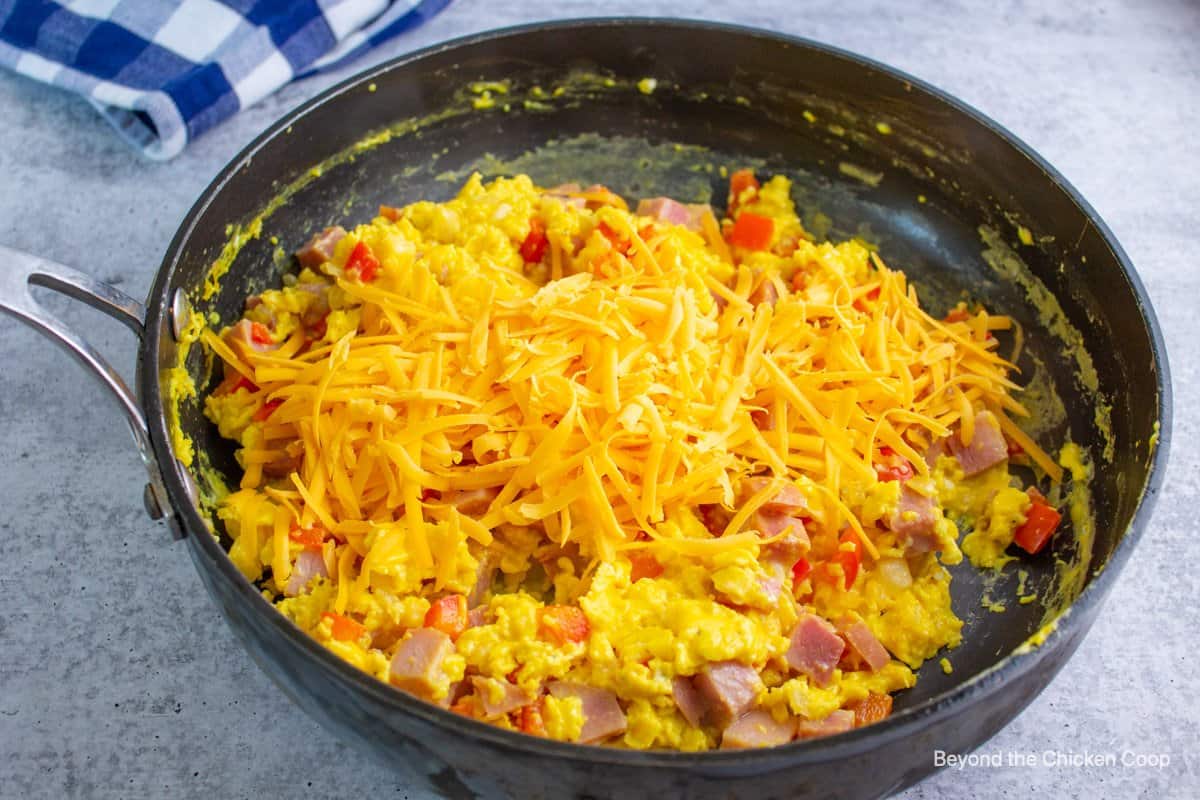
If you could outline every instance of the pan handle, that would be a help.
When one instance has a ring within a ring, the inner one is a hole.
[[[107,388],[124,414],[149,477],[143,498],[150,517],[167,521],[177,539],[182,536],[182,527],[172,508],[153,454],[145,413],[138,398],[123,379],[94,347],[49,313],[37,302],[30,291],[32,285],[48,288],[82,302],[122,322],[140,339],[144,336],[146,311],[142,303],[114,288],[86,274],[40,257],[0,245],[0,308],[49,338],[69,353]]]

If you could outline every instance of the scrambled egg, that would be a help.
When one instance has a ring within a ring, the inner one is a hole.
[[[726,219],[668,201],[635,214],[603,187],[540,189],[524,175],[485,184],[475,175],[449,203],[418,202],[336,236],[284,285],[253,298],[241,327],[204,339],[226,362],[226,381],[206,398],[206,412],[223,436],[236,441],[246,478],[219,511],[233,542],[230,557],[297,625],[351,664],[457,711],[529,733],[576,742],[603,718],[621,719],[600,738],[619,747],[697,750],[731,744],[728,722],[714,712],[693,724],[678,687],[729,661],[758,673],[749,703],[788,725],[847,719],[835,713],[915,685],[914,669],[960,643],[962,623],[952,610],[946,564],[958,559],[956,522],[968,531],[961,550],[978,565],[1000,568],[1031,503],[1002,461],[971,478],[946,454],[929,470],[893,447],[923,455],[943,423],[887,427],[891,449],[867,438],[861,420],[883,420],[890,395],[865,395],[851,365],[873,366],[903,352],[958,365],[952,340],[918,352],[916,327],[888,336],[880,304],[918,316],[899,273],[887,271],[860,243],[814,243],[795,214],[787,179],[743,180]],[[814,614],[837,625],[843,641],[858,620],[884,652],[884,662],[869,668],[871,642],[846,647],[825,681],[797,667],[793,651],[801,618]],[[700,346],[709,341],[774,355],[781,374],[815,358],[803,387],[771,394],[750,367]],[[775,474],[777,497],[799,493],[784,506],[730,522],[746,505],[750,475]],[[654,433],[688,396],[723,425],[691,430],[679,415],[665,443]],[[762,527],[785,516],[806,535],[796,549],[776,556],[787,535]],[[541,329],[568,322],[586,338],[535,338]],[[805,406],[827,369],[831,405]],[[602,715],[595,696],[551,686],[585,686],[617,701]],[[711,360],[721,392],[691,384]],[[891,391],[924,398],[909,372]],[[619,346],[637,326],[647,342],[640,352]],[[956,322],[983,347],[988,327]],[[927,547],[903,532],[929,523]],[[670,480],[642,481],[674,459]],[[560,431],[573,423],[585,438],[576,446]],[[497,399],[500,385],[515,387],[510,406]],[[622,436],[635,442],[635,450],[615,451]],[[822,433],[823,415],[843,434]]]

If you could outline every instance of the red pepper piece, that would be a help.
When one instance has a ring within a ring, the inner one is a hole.
[[[368,245],[364,242],[358,242],[355,246],[347,260],[345,271],[347,275],[358,278],[363,282],[371,282],[375,279],[380,268],[380,263]]]
[[[548,238],[546,234],[544,225],[541,220],[535,217],[530,220],[530,232],[520,246],[520,253],[525,263],[541,263],[548,246]]]
[[[766,250],[770,245],[774,230],[774,220],[769,217],[749,212],[742,212],[736,219],[728,237],[728,242],[732,245],[755,251]]]

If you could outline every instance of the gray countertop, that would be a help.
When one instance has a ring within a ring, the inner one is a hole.
[[[942,772],[904,794],[908,798],[1200,796],[1198,696],[1193,684],[1199,585],[1188,564],[1200,561],[1197,414],[1191,407],[1198,384],[1200,270],[1192,262],[1200,210],[1196,133],[1200,125],[1200,6],[1186,0],[948,3],[853,0],[727,4],[615,0],[601,5],[570,0],[506,3],[458,0],[441,16],[363,59],[356,69],[426,44],[481,29],[546,18],[622,13],[715,18],[786,31],[861,52],[936,84],[998,120],[1053,162],[1096,207],[1128,250],[1154,300],[1172,359],[1176,401],[1173,458],[1153,522],[1079,653],[1036,701],[982,750],[989,753],[1019,752],[1167,756],[1166,766],[971,767]],[[117,413],[75,365],[35,334],[5,318],[0,322],[0,441],[8,442],[0,468],[0,529],[8,551],[0,585],[0,795],[7,797],[82,797],[421,796],[388,768],[343,745],[292,706],[238,646],[203,590],[184,548],[144,516],[139,497],[145,476]],[[0,242],[75,266],[138,296],[143,295],[173,232],[197,195],[227,160],[277,117],[350,71],[294,84],[200,139],[170,164],[151,163],[130,152],[83,101],[6,73],[0,77]],[[130,375],[134,341],[119,325],[76,305],[52,300],[51,305]]]

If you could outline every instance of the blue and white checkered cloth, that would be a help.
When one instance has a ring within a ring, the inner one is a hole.
[[[341,66],[381,42],[415,26],[445,7],[450,0],[107,0],[48,1],[43,0],[0,0],[0,64],[27,76],[84,95],[130,143],[152,159],[168,159],[182,152],[187,142],[240,110],[271,94],[292,79]]]

